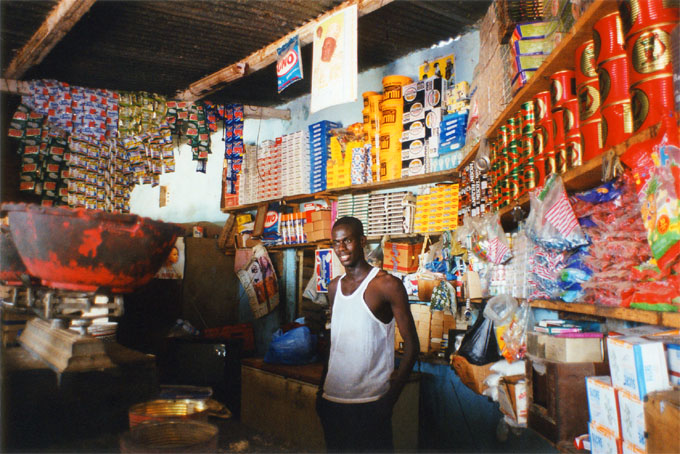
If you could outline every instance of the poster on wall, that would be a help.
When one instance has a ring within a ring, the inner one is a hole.
[[[183,279],[184,266],[185,262],[185,246],[183,237],[178,237],[174,245],[164,263],[157,273],[155,277],[159,279]]]
[[[314,32],[313,43],[313,57],[311,99],[310,113],[316,112],[327,107],[357,100],[357,4],[348,7],[332,15],[318,24]]]
[[[455,57],[454,53],[449,55],[425,62],[419,66],[419,80],[423,80],[432,77],[443,77],[448,83],[453,84],[455,83]]]
[[[295,82],[303,79],[303,70],[301,62],[301,58],[298,35],[289,40],[286,44],[277,49],[277,61],[276,68],[278,84],[278,93],[281,93],[287,87]]]
[[[248,262],[244,267],[237,271],[237,275],[248,297],[249,303],[254,316],[257,319],[269,313],[278,306],[279,300],[279,292],[277,279],[273,265],[265,247],[261,245],[256,245],[252,250],[252,256]]]

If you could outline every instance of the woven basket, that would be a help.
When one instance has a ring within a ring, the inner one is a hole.
[[[128,432],[122,434],[119,440],[120,453],[182,453],[217,452],[218,428],[206,422],[191,420],[167,420],[165,421],[148,421],[137,425]]]
[[[129,410],[129,424],[131,428],[145,421],[162,421],[172,419],[189,419],[194,420],[207,421],[208,417],[208,408],[207,404],[204,400],[194,399],[158,399],[133,405]]]

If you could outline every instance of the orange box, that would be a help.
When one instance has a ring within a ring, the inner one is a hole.
[[[418,256],[422,249],[422,242],[418,243],[406,243],[386,242],[383,250],[384,254],[383,269],[390,271],[408,274],[417,271],[419,263]]]
[[[316,210],[318,211],[313,211],[311,214],[311,219],[314,223],[322,221],[327,221],[329,224],[331,221],[331,211],[329,210]]]

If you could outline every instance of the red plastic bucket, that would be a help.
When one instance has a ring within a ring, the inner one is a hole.
[[[593,29],[594,53],[596,62],[598,65],[602,62],[621,54],[624,52],[624,35],[621,18],[618,12],[614,12],[603,17],[594,24]]]

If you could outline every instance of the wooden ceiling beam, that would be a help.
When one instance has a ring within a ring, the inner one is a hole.
[[[38,29],[10,63],[4,74],[4,78],[17,79],[24,75],[29,68],[40,63],[53,48],[91,7],[95,0],[61,0],[50,13]]]
[[[291,113],[289,109],[281,109],[248,105],[244,105],[244,119],[270,119],[291,120]],[[29,82],[25,81],[1,78],[0,79],[0,92],[18,95],[30,95],[31,93]]]
[[[257,51],[237,62],[213,73],[193,83],[186,89],[178,92],[176,97],[181,100],[195,101],[217,91],[226,85],[247,75],[260,70],[275,62],[277,57],[277,49],[287,42],[292,37],[298,34],[301,46],[311,43],[313,39],[313,34],[318,24],[335,13],[353,4],[357,4],[359,17],[370,13],[392,2],[394,0],[347,0],[331,10],[310,21],[276,41]]]

